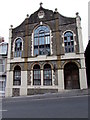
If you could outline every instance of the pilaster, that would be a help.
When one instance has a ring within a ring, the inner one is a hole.
[[[20,95],[27,95],[27,71],[21,71],[21,84]]]
[[[11,97],[12,95],[13,82],[13,71],[7,71],[7,78],[5,91],[5,97]]]
[[[80,79],[79,77],[80,81],[80,89],[87,89],[87,85],[86,76],[86,70],[84,69],[79,69],[79,75]]]
[[[84,53],[83,43],[82,38],[82,32],[81,23],[81,19],[78,12],[77,14],[76,12],[76,22],[78,35],[79,47],[79,53]]]
[[[43,86],[43,70],[41,70],[41,86]]]
[[[58,91],[63,90],[64,90],[64,76],[63,69],[58,69]]]

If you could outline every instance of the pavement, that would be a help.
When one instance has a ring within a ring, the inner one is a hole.
[[[19,96],[15,97],[5,98],[3,96],[3,99],[9,99],[13,98],[11,99],[22,98],[30,98],[31,100],[34,99],[38,99],[49,98],[53,98],[60,97],[58,98],[62,97],[60,98],[65,97],[67,98],[68,97],[83,96],[86,95],[90,95],[90,89],[81,89],[83,90],[79,89],[74,89],[72,90],[62,90],[57,93],[49,93],[41,94],[33,95],[23,96]]]

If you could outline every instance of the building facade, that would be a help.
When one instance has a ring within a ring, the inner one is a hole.
[[[50,92],[57,92],[62,90],[71,89],[86,89],[87,87],[86,75],[85,62],[83,46],[82,40],[82,36],[81,19],[78,13],[76,13],[76,17],[74,18],[66,17],[60,14],[57,10],[56,8],[54,12],[52,10],[44,9],[40,3],[40,8],[35,12],[29,16],[28,14],[26,18],[18,27],[14,28],[13,29],[12,25],[9,31],[9,41],[8,50],[7,71],[7,76],[6,93],[6,97],[10,96],[29,95],[34,94],[38,94]]]
[[[5,92],[6,82],[6,71],[7,67],[6,69],[7,61],[7,51],[8,45],[5,41],[4,43],[4,40],[1,36],[0,41],[0,94],[1,96],[5,96]]]

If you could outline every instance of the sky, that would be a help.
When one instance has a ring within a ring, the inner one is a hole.
[[[89,13],[90,9],[90,1],[88,4],[88,31],[89,41],[90,39],[90,14],[89,16],[90,12]]]
[[[79,14],[81,18],[82,33],[83,41],[84,51],[88,43],[88,4],[89,0],[0,0],[0,36],[4,37],[4,38],[7,43],[9,39],[9,31],[10,25],[13,25],[13,29],[14,28],[21,24],[25,19],[27,14],[31,15],[33,13],[38,10],[40,5],[39,5],[41,1],[43,3],[43,7],[47,9],[53,10],[54,11],[56,7],[58,10],[58,12],[64,16],[69,17],[76,17],[76,12],[79,12]]]

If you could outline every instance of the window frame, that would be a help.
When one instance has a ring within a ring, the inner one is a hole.
[[[52,69],[50,64],[45,64],[43,69],[43,85],[46,86],[52,86]],[[47,77],[46,79],[47,75],[49,75],[49,80]],[[47,68],[44,67],[48,66]]]
[[[14,67],[13,76],[13,85],[16,86],[20,86],[21,84],[21,67],[17,65],[17,66]],[[16,81],[16,79],[18,75],[18,79]],[[19,75],[16,74],[19,73]],[[18,68],[18,69],[17,70],[17,68]]]
[[[0,59],[0,73],[4,73],[6,69],[6,59]]]
[[[37,86],[35,85],[41,85],[41,72],[40,65],[36,64],[33,66],[33,85]],[[37,66],[38,66],[38,67],[37,68]],[[35,67],[36,67],[36,68],[35,69]]]
[[[14,58],[18,58],[22,57],[23,45],[23,39],[20,37],[18,37],[14,40],[13,45],[13,50],[12,50],[13,52],[13,56]],[[19,38],[20,39],[22,44],[21,46],[21,50],[17,51],[18,53],[19,51],[19,56],[16,55],[15,57],[15,54],[16,50],[15,52],[16,42]]]
[[[65,54],[70,53],[74,53],[75,51],[75,35],[73,31],[69,30],[68,30],[63,33],[63,37],[64,49]],[[70,39],[70,41],[67,40],[67,36],[64,35],[68,33],[71,33],[73,35],[69,37]],[[73,39],[70,38],[73,37]],[[67,45],[68,46],[65,45],[66,43]],[[73,46],[72,44],[73,41]],[[70,42],[70,46],[69,44]],[[67,52],[66,50],[67,48]]]
[[[50,55],[51,53],[51,32],[49,26],[45,25],[41,25],[37,26],[34,30],[33,35],[33,54],[34,56],[39,55]],[[37,43],[39,44],[35,45],[35,37],[36,38],[38,39],[36,41],[39,41]],[[44,27],[47,31],[47,33],[44,29],[43,31]],[[41,38],[41,43],[43,44],[40,44],[40,40]],[[36,53],[35,50],[35,46],[36,48]],[[44,35],[41,34],[44,33]],[[44,40],[44,45],[43,43]],[[40,52],[41,50],[41,54]],[[37,37],[36,36],[37,34]]]

